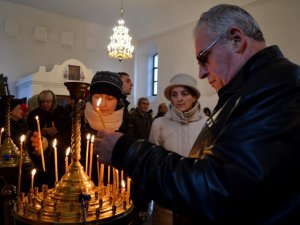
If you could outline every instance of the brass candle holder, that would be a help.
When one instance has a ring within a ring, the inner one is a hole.
[[[124,206],[124,198],[119,191],[113,193],[112,191],[120,188],[113,188],[108,183],[105,187],[102,183],[97,187],[87,174],[80,162],[81,140],[81,115],[82,105],[80,101],[90,84],[79,82],[68,82],[64,84],[68,89],[73,100],[72,111],[72,124],[71,147],[71,162],[67,171],[53,189],[48,189],[47,185],[43,185],[41,193],[38,193],[37,188],[31,189],[27,197],[22,193],[15,204],[14,209],[14,213],[16,224],[66,224],[130,224],[132,217],[133,205],[131,201]],[[110,201],[114,195],[115,202]]]

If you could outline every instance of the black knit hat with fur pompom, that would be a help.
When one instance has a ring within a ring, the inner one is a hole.
[[[95,94],[105,94],[114,96],[118,100],[119,100],[122,94],[122,81],[119,75],[116,73],[108,71],[98,71],[94,76],[91,82],[90,89],[90,94],[91,96]]]

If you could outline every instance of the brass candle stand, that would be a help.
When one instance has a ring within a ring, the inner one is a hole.
[[[12,138],[11,140],[10,123],[10,119],[11,115],[10,110],[10,105],[12,101],[14,96],[10,95],[6,95],[1,97],[4,104],[5,113],[5,117],[4,140],[1,145],[0,148],[0,167],[14,167],[18,166],[18,147],[14,144]]]
[[[81,139],[81,115],[82,105],[80,101],[84,96],[89,84],[80,82],[68,82],[64,84],[68,89],[73,100],[72,111],[72,124],[71,147],[71,162],[67,171],[53,189],[48,189],[47,185],[43,185],[42,192],[38,193],[38,187],[32,188],[26,198],[23,192],[15,204],[14,209],[14,215],[16,224],[99,224],[129,224],[132,218],[133,204],[127,198],[129,194],[118,188],[114,182],[113,186],[109,184],[105,185],[102,183],[97,187],[91,179],[86,173],[80,163]]]

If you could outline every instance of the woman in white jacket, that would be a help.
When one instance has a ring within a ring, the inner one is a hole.
[[[195,78],[190,75],[184,74],[177,74],[170,79],[170,84],[165,88],[164,95],[170,102],[169,109],[165,116],[157,118],[153,122],[150,133],[149,140],[151,142],[162,146],[167,149],[175,152],[183,156],[187,157],[198,135],[206,120],[199,103],[200,92],[197,88],[197,82]],[[156,204],[153,215],[152,222],[153,225],[169,225],[173,224],[172,216],[172,212]]]

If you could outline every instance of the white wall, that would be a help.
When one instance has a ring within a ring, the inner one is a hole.
[[[130,72],[133,62],[120,62],[109,58],[106,53],[107,51],[106,47],[112,34],[112,28],[108,28],[97,24],[89,23],[74,19],[65,17],[39,10],[31,8],[0,1],[0,72],[7,76],[11,94],[16,95],[15,84],[17,80],[38,71],[40,66],[46,66],[48,72],[54,65],[58,65],[71,58],[77,59],[94,72],[98,70],[123,71],[123,67]],[[47,29],[47,41],[39,41],[35,40],[35,27],[42,27]],[[62,45],[62,32],[72,33],[74,38],[73,46]],[[11,24],[18,26],[16,35],[11,35],[9,30],[5,30],[5,24],[10,29],[15,28]],[[88,46],[87,41],[92,39],[92,44]]]
[[[149,38],[139,41],[137,54],[136,79],[138,83],[136,92],[137,96],[143,96],[147,94],[148,88],[146,84],[146,76],[147,70],[146,59],[151,56],[152,52],[156,49],[159,54],[159,87],[158,96],[152,100],[151,108],[156,112],[158,104],[162,102],[168,102],[163,95],[164,87],[168,85],[169,78],[180,72],[188,73],[194,76],[198,81],[198,86],[201,93],[200,101],[203,108],[206,106],[213,108],[217,100],[217,96],[214,91],[208,85],[206,80],[199,80],[198,75],[198,67],[195,59],[194,46],[194,42],[192,36],[193,29],[196,23],[195,22],[157,36]],[[268,45],[278,44],[287,58],[300,65],[300,28],[299,24],[300,18],[300,0],[260,0],[242,7],[252,14],[259,24],[265,36],[266,41]],[[199,15],[201,14],[201,10],[199,10]],[[205,11],[208,9],[202,9]]]
[[[198,68],[194,55],[194,45],[192,33],[196,21],[192,23],[134,43],[136,51],[134,60],[120,62],[107,58],[106,49],[112,30],[109,28],[41,11],[0,1],[0,72],[8,76],[10,88],[14,94],[15,81],[26,75],[37,72],[40,65],[47,66],[50,70],[53,65],[61,63],[70,58],[77,59],[94,71],[99,70],[125,71],[131,74],[135,84],[133,95],[129,99],[132,103],[131,108],[135,103],[138,97],[147,96],[150,92],[148,85],[148,58],[157,50],[159,54],[159,88],[158,97],[150,98],[151,106],[155,113],[160,102],[167,102],[163,95],[163,91],[171,76],[179,72],[189,73],[197,78],[201,96],[200,100],[202,107],[206,106],[213,108],[217,100],[215,92],[207,85],[207,81],[198,79]],[[278,44],[286,56],[295,63],[300,64],[300,28],[299,24],[300,18],[300,0],[260,0],[242,7],[247,10],[256,18],[265,36],[268,45]],[[13,21],[17,23],[19,28],[17,37],[11,37],[4,33],[4,21]],[[48,37],[47,42],[34,41],[34,28],[37,26],[47,27]],[[61,32],[70,32],[74,34],[74,47],[63,46],[61,42]],[[90,50],[86,49],[86,37],[92,37],[96,39],[97,45],[95,49]],[[203,8],[199,10],[199,15],[208,9]]]

